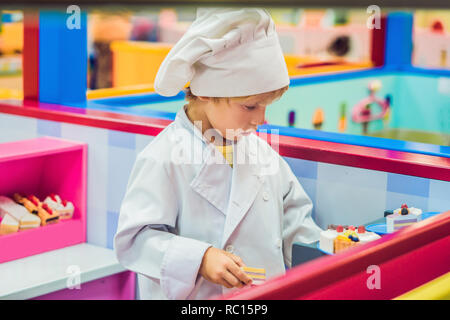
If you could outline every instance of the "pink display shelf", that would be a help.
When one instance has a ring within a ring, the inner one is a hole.
[[[87,145],[82,143],[49,137],[40,138],[0,144],[0,195],[5,195],[11,197],[16,192],[24,194],[34,194],[41,200],[50,193],[55,193],[60,195],[62,199],[66,199],[74,203],[75,209],[72,219],[30,230],[21,231],[12,234],[0,236],[0,263],[5,262],[80,243],[86,242],[86,223]]]

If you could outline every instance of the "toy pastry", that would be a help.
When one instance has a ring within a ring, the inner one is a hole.
[[[72,218],[74,211],[74,206],[72,202],[66,200],[62,200],[59,195],[53,194],[51,194],[45,198],[44,203],[46,203],[52,210],[57,212],[59,215],[61,220],[62,219],[68,219]]]
[[[330,254],[337,253],[352,247],[382,238],[375,233],[366,231],[365,227],[361,225],[357,228],[353,226],[329,225],[327,230],[321,232],[320,235],[319,245],[320,249]]]
[[[4,235],[17,232],[19,229],[19,222],[8,214],[6,214],[2,217],[0,217],[0,235]]]
[[[0,196],[0,215],[5,216],[3,215],[7,214],[19,222],[19,227],[21,230],[24,229],[36,228],[40,226],[41,222],[40,218],[37,216],[28,212],[28,211],[25,207],[21,205],[16,203],[16,202],[9,198],[4,196]]]
[[[28,197],[28,198],[23,196],[18,193],[15,193],[13,197],[16,202],[24,206],[30,213],[37,214],[38,212],[38,207],[39,201],[38,199],[36,203],[35,199],[31,196]],[[30,200],[29,198],[30,198],[34,200],[32,201]]]

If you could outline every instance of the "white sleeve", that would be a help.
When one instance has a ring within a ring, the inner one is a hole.
[[[283,205],[284,209],[283,226],[283,249],[285,264],[289,267],[291,267],[292,255],[292,246],[294,242],[300,242],[308,244],[319,240],[321,229],[314,221],[311,217],[313,205],[311,200],[306,193],[287,163],[282,158],[280,166],[282,177],[282,184],[284,187]]]
[[[135,164],[129,180],[126,193],[121,206],[117,230],[114,240],[114,249],[118,260],[125,268],[148,277],[159,282],[164,293],[169,299],[185,299],[195,287],[199,268],[205,251],[211,244],[196,240],[179,236],[175,234],[178,211],[177,196],[175,186],[171,183],[171,178],[162,162],[139,155]]]

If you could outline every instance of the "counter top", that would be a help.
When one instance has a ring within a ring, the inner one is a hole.
[[[118,262],[113,251],[113,250],[85,243],[47,252],[0,264],[0,299],[14,300],[29,299],[67,288],[76,286],[78,282],[83,283],[126,271]]]

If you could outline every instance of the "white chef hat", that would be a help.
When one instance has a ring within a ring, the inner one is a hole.
[[[161,65],[156,76],[154,86],[157,93],[164,96],[173,96],[179,93],[190,80],[190,91],[196,96],[219,97],[233,97],[254,95],[276,90],[289,85],[289,78],[285,61],[279,42],[274,23],[267,10],[255,8],[202,8],[197,10],[197,17],[185,34],[173,47]]]

